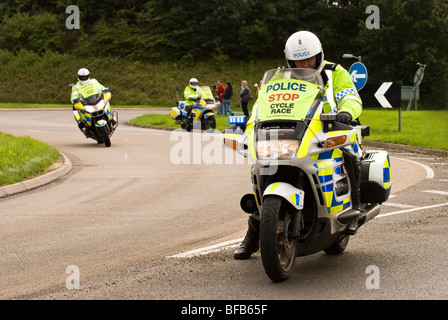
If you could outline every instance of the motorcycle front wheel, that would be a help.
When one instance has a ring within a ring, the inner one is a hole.
[[[204,119],[203,124],[203,130],[216,129],[216,119],[214,115],[212,115],[206,119]]]
[[[102,139],[106,147],[110,147],[111,145],[110,136],[109,138],[108,130],[106,126],[103,126],[98,128],[100,136]]]
[[[264,269],[269,278],[275,282],[279,282],[287,280],[292,273],[297,252],[297,240],[289,236],[296,233],[291,232],[292,224],[292,210],[290,206],[286,204],[282,198],[278,196],[270,196],[264,201],[261,212],[260,227],[260,250]]]

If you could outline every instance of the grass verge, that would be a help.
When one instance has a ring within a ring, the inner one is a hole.
[[[448,151],[448,112],[444,111],[401,111],[401,120],[399,118],[399,110],[364,110],[360,118],[361,123],[369,125],[371,130],[370,136],[364,138],[367,140],[376,141],[443,150]]]
[[[17,137],[0,132],[0,186],[2,186],[17,183],[34,177],[42,173],[60,157],[58,150],[40,141],[31,138],[27,136],[23,137]]]

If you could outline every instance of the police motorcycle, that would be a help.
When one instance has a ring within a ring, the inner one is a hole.
[[[390,194],[391,187],[389,155],[386,151],[362,151],[361,138],[369,134],[369,126],[354,126],[337,122],[337,113],[323,113],[324,84],[319,72],[311,69],[285,69],[266,70],[263,78],[256,103],[253,123],[248,123],[244,133],[238,128],[247,121],[238,117],[230,117],[229,122],[235,125],[222,131],[223,146],[237,151],[250,161],[253,192],[243,196],[240,203],[242,210],[260,220],[260,252],[265,272],[272,281],[279,282],[288,279],[293,270],[296,257],[309,255],[322,251],[330,255],[339,254],[346,249],[350,236],[346,229],[354,219],[359,219],[359,225],[363,225],[380,213],[380,204],[387,200]],[[360,160],[360,205],[356,208],[353,193],[355,182],[345,150],[352,150]]]
[[[216,120],[214,111],[220,104],[219,100],[214,98],[214,97],[209,86],[200,86],[202,94],[200,98],[193,100],[193,108],[189,117],[186,108],[186,101],[176,101],[176,107],[173,107],[171,111],[171,117],[175,122],[177,124],[181,125],[181,128],[189,132],[195,127],[194,124],[197,123],[201,130],[216,129]],[[177,85],[176,89],[178,94],[179,89]]]
[[[82,130],[86,137],[96,140],[99,144],[103,144],[107,147],[111,147],[111,141],[110,139],[118,125],[118,111],[111,111],[110,102],[112,95],[107,87],[97,94],[85,97],[81,94],[79,98],[74,99],[73,109],[75,119],[78,123],[80,122],[84,124],[84,128]],[[70,87],[74,85],[73,83]]]

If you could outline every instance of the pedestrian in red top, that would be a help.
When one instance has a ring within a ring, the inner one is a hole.
[[[219,99],[220,104],[218,107],[217,114],[219,115],[223,114],[222,103],[224,99],[223,94],[224,96],[225,91],[225,87],[221,80],[218,80],[217,83],[218,85],[215,91]]]

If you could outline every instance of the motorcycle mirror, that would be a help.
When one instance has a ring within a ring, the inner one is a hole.
[[[177,92],[179,90],[179,86],[177,84],[176,88]]]
[[[71,88],[76,84],[73,83],[68,86],[70,88]]]
[[[243,211],[249,214],[253,214],[257,212],[258,210],[258,208],[256,202],[255,195],[253,194],[246,194],[241,198],[240,202],[240,205]]]
[[[104,93],[109,92],[109,88],[105,88],[101,91]]]

